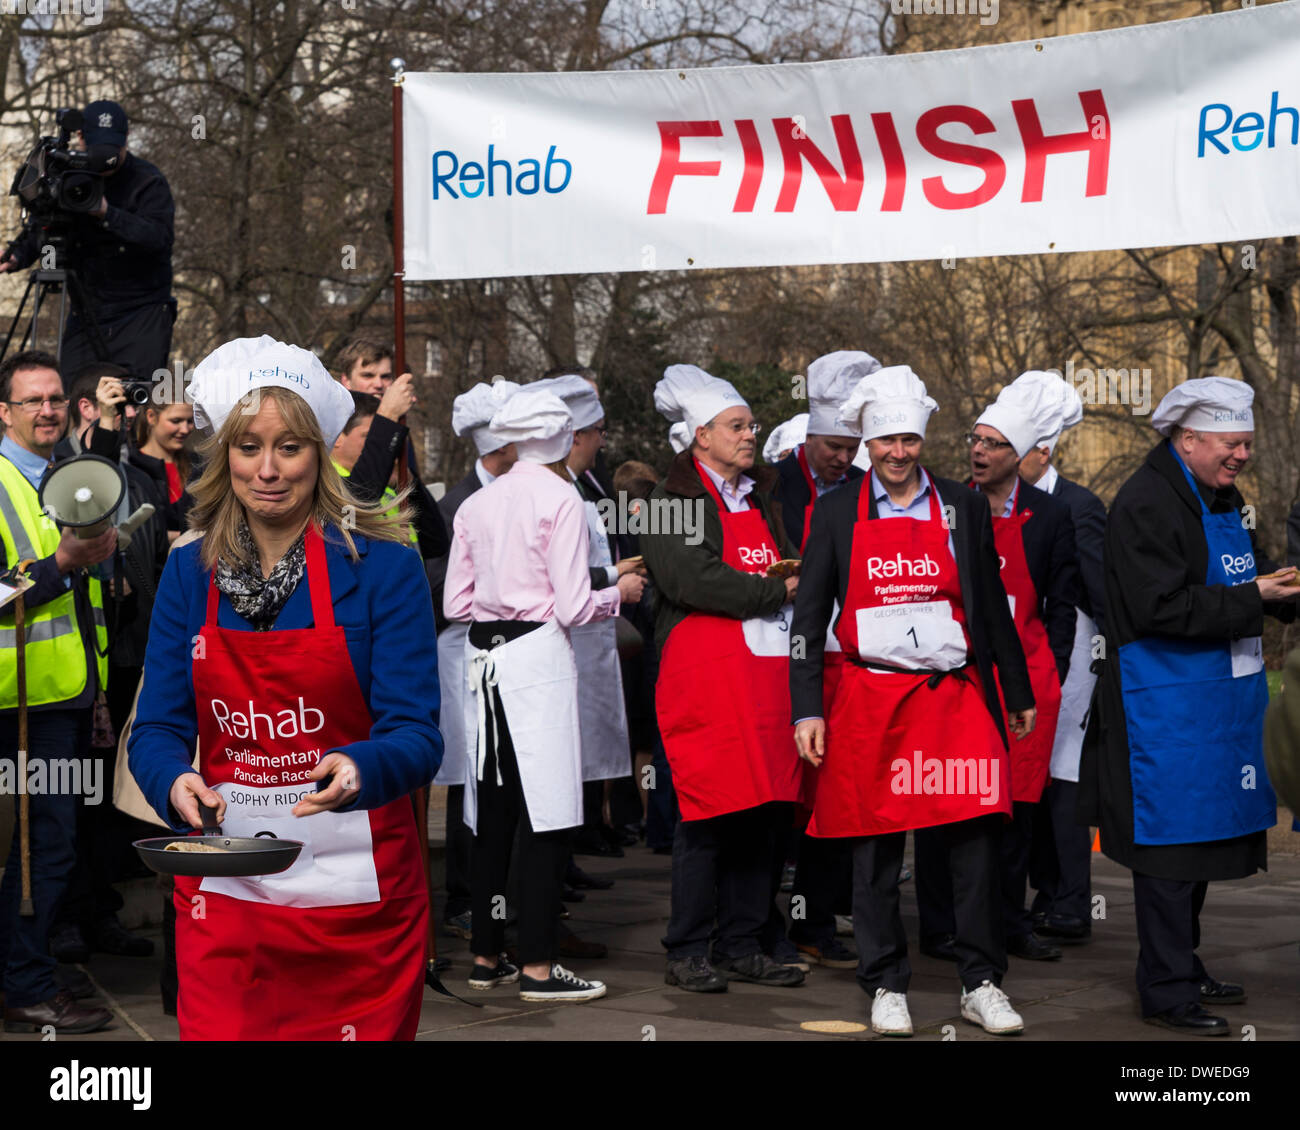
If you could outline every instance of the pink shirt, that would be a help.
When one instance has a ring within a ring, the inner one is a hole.
[[[619,612],[620,598],[617,588],[591,590],[588,563],[588,531],[582,500],[572,484],[543,465],[521,462],[470,497],[456,510],[444,591],[444,612],[448,619],[460,621],[524,620],[537,622],[555,620],[564,628],[610,617]]]

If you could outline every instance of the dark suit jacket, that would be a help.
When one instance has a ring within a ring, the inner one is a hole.
[[[959,483],[932,475],[943,505],[952,507],[951,530],[973,660],[979,672],[988,708],[1006,743],[1007,733],[993,673],[996,664],[1009,712],[1028,709],[1034,702],[1024,655],[1003,587],[987,498]],[[865,476],[824,496],[813,512],[812,528],[802,565],[791,630],[793,640],[803,641],[802,655],[792,654],[790,672],[793,719],[823,716],[822,681],[823,652],[827,628],[835,599],[845,606],[853,537],[860,494],[868,480]],[[879,519],[874,498],[870,503],[869,519]]]
[[[612,496],[599,481],[591,470],[575,479],[575,485],[584,502],[599,503],[601,500]],[[589,567],[590,584],[593,590],[597,590],[611,587],[607,572],[603,567]],[[619,538],[607,531],[607,535],[613,560],[617,561],[620,556]]]
[[[1028,569],[1038,597],[1040,617],[1045,627],[1061,681],[1065,681],[1073,648],[1076,618],[1075,610],[1080,598],[1079,567],[1073,525],[1068,504],[1021,480],[1015,512],[1029,511],[1031,515],[1022,528],[1022,537]]]
[[[1051,494],[1068,505],[1072,519],[1081,580],[1079,607],[1096,622],[1101,633],[1105,632],[1105,593],[1103,559],[1106,522],[1106,508],[1100,499],[1088,489],[1059,475]]]
[[[413,451],[409,449],[407,428],[377,414],[373,419],[365,444],[347,482],[348,487],[359,500],[378,501],[388,483],[402,447],[408,444],[408,466],[413,486],[410,502],[414,512],[414,523],[421,555],[426,561],[448,555],[450,547],[449,529],[420,478]]]
[[[805,512],[812,498],[808,484],[798,463],[797,448],[774,466],[779,477],[773,496],[781,505],[783,518],[788,539],[797,552],[803,540]],[[864,470],[851,464],[847,473],[847,485],[864,476]]]
[[[438,508],[447,530],[451,530],[455,515],[461,505],[482,486],[476,467],[472,467],[467,475],[439,500]],[[443,609],[443,599],[449,551],[445,554],[426,561],[426,572],[434,602],[434,607],[437,630],[441,633],[447,622]]]

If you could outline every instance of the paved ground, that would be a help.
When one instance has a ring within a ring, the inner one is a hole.
[[[456,963],[444,979],[454,991],[489,1003],[476,1009],[426,991],[419,1040],[713,1040],[880,1039],[867,1031],[831,1037],[800,1027],[807,1022],[840,1021],[861,1024],[869,1019],[868,1002],[850,971],[814,970],[800,989],[772,989],[737,984],[719,996],[690,994],[663,984],[662,937],[669,894],[669,860],[637,846],[620,859],[579,858],[583,868],[617,880],[615,887],[572,907],[570,925],[581,937],[609,944],[609,959],[571,963],[577,972],[607,981],[608,997],[586,1005],[548,1006],[523,1004],[507,988],[480,995],[463,987],[469,964],[468,942],[445,939],[442,948]],[[1136,944],[1129,873],[1094,854],[1094,893],[1105,897],[1105,919],[1095,922],[1092,943],[1068,949],[1060,963],[1032,963],[1013,958],[1004,986],[1027,1022],[1027,1040],[1149,1041],[1167,1039],[1209,1041],[1173,1036],[1139,1021],[1133,977]],[[1202,957],[1215,977],[1245,983],[1250,996],[1247,1005],[1222,1008],[1239,1040],[1249,1024],[1258,1040],[1300,1040],[1300,855],[1275,855],[1269,873],[1244,881],[1212,885],[1203,915]],[[110,1029],[78,1040],[176,1040],[176,1021],[162,1015],[157,989],[158,960],[95,956],[86,968],[118,1015]],[[995,1040],[959,1018],[955,967],[914,953],[910,1005],[918,1040]],[[156,911],[158,897],[145,881],[131,891],[133,913]],[[915,938],[915,900],[906,884],[903,907],[910,937]],[[4,1040],[37,1039],[11,1035]]]

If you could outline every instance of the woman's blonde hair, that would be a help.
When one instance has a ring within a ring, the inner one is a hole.
[[[259,388],[248,393],[234,406],[220,430],[201,444],[204,468],[189,490],[195,502],[188,516],[189,527],[205,533],[201,554],[204,569],[213,569],[220,558],[231,564],[251,565],[236,536],[240,523],[245,521],[245,510],[233,491],[229,468],[228,450],[246,434],[260,409],[262,396],[274,401],[290,434],[315,447],[318,457],[318,472],[309,520],[323,530],[331,526],[341,535],[351,559],[359,559],[352,532],[373,540],[407,543],[412,512],[406,501],[410,488],[403,489],[395,498],[366,503],[352,497],[333,464],[315,416],[303,398],[285,389]]]

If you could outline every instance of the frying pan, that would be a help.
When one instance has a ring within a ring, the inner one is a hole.
[[[300,853],[304,842],[278,838],[270,831],[260,832],[252,837],[225,837],[215,821],[215,808],[199,804],[203,825],[202,834],[148,838],[133,843],[144,864],[159,874],[201,877],[244,877],[276,874],[288,870]],[[167,844],[178,841],[220,847],[220,852],[200,852],[166,851]]]

